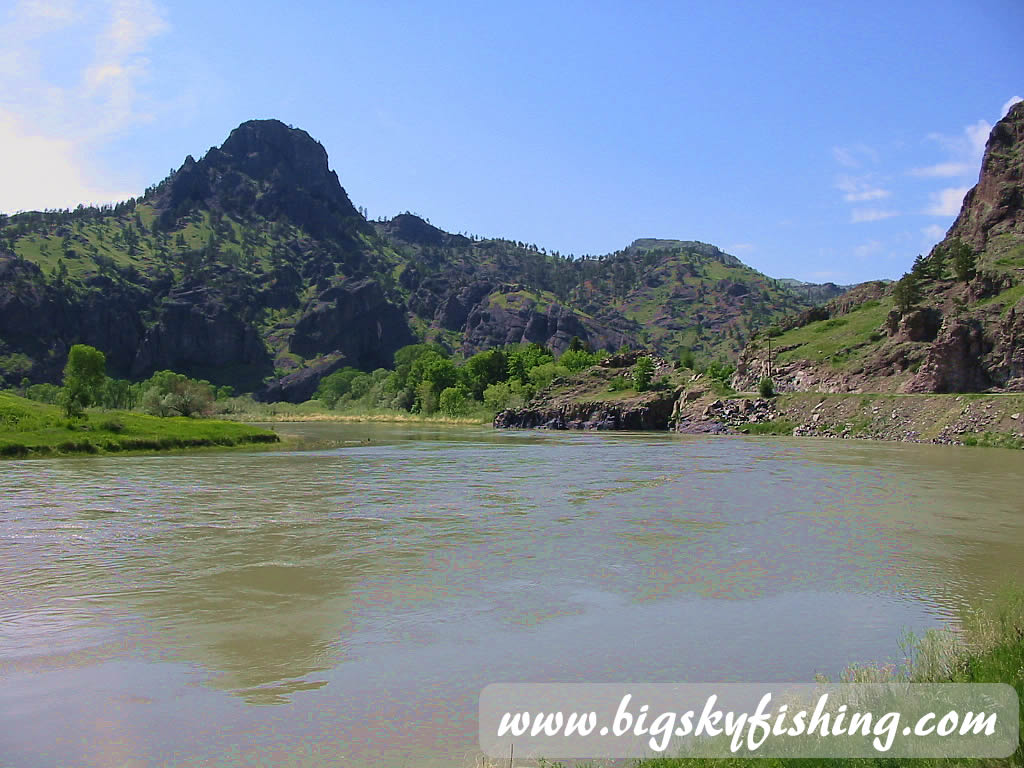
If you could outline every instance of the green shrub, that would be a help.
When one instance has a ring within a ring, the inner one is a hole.
[[[759,393],[762,398],[770,398],[775,396],[775,389],[773,381],[770,377],[763,377],[759,383]]]
[[[645,356],[639,358],[634,365],[632,375],[633,386],[639,392],[647,391],[650,387],[655,368],[653,362],[650,357]]]
[[[611,379],[609,383],[609,391],[622,391],[630,389],[632,384],[630,380],[625,377],[620,375]]]
[[[577,350],[570,349],[564,353],[558,360],[558,364],[572,372],[577,372],[595,365],[598,361],[598,355],[581,349]]]

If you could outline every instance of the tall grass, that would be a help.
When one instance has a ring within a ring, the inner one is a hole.
[[[464,415],[450,416],[437,412],[427,415],[389,408],[368,406],[358,402],[346,404],[331,410],[318,400],[310,400],[300,404],[282,403],[261,403],[247,397],[240,397],[218,402],[218,417],[232,421],[249,422],[385,422],[472,425],[491,424],[495,413],[481,405],[469,408]]]

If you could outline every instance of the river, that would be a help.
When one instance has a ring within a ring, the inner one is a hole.
[[[277,431],[315,447],[303,450],[37,460],[0,463],[0,765],[234,765],[473,766],[476,743],[476,695],[491,682],[628,682],[811,681],[817,672],[834,677],[850,663],[898,660],[901,634],[951,624],[964,606],[1024,576],[1024,452],[846,441],[627,434],[526,432],[379,424],[278,424]]]

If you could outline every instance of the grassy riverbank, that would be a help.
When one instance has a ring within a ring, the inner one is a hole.
[[[0,393],[0,458],[21,458],[76,454],[94,454],[131,452],[147,452],[210,447],[224,447],[278,442],[277,434],[254,426],[208,419],[163,418],[122,411],[89,410],[85,419],[67,419],[59,407],[32,401],[6,393]]]

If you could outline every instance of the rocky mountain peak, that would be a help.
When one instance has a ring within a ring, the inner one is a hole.
[[[183,209],[193,204],[241,214],[253,212],[271,219],[285,217],[315,236],[338,234],[366,224],[350,201],[335,172],[329,168],[327,153],[323,146],[304,131],[272,119],[247,121],[235,128],[221,146],[212,148],[197,162],[190,155],[171,178],[169,192],[164,202],[165,217],[181,215]]]
[[[301,129],[291,128],[276,119],[246,121],[233,130],[219,149],[212,150],[204,160],[221,168],[239,171],[255,179],[268,181],[281,180],[293,180],[308,188],[320,188],[329,193],[341,191],[337,176],[329,169],[327,152],[322,145]]]
[[[1024,235],[1024,102],[1019,102],[1012,107],[1006,116],[995,125],[987,141],[978,183],[965,196],[960,213],[949,231],[947,238],[959,237],[978,250],[983,250],[991,237],[1004,234]]]

